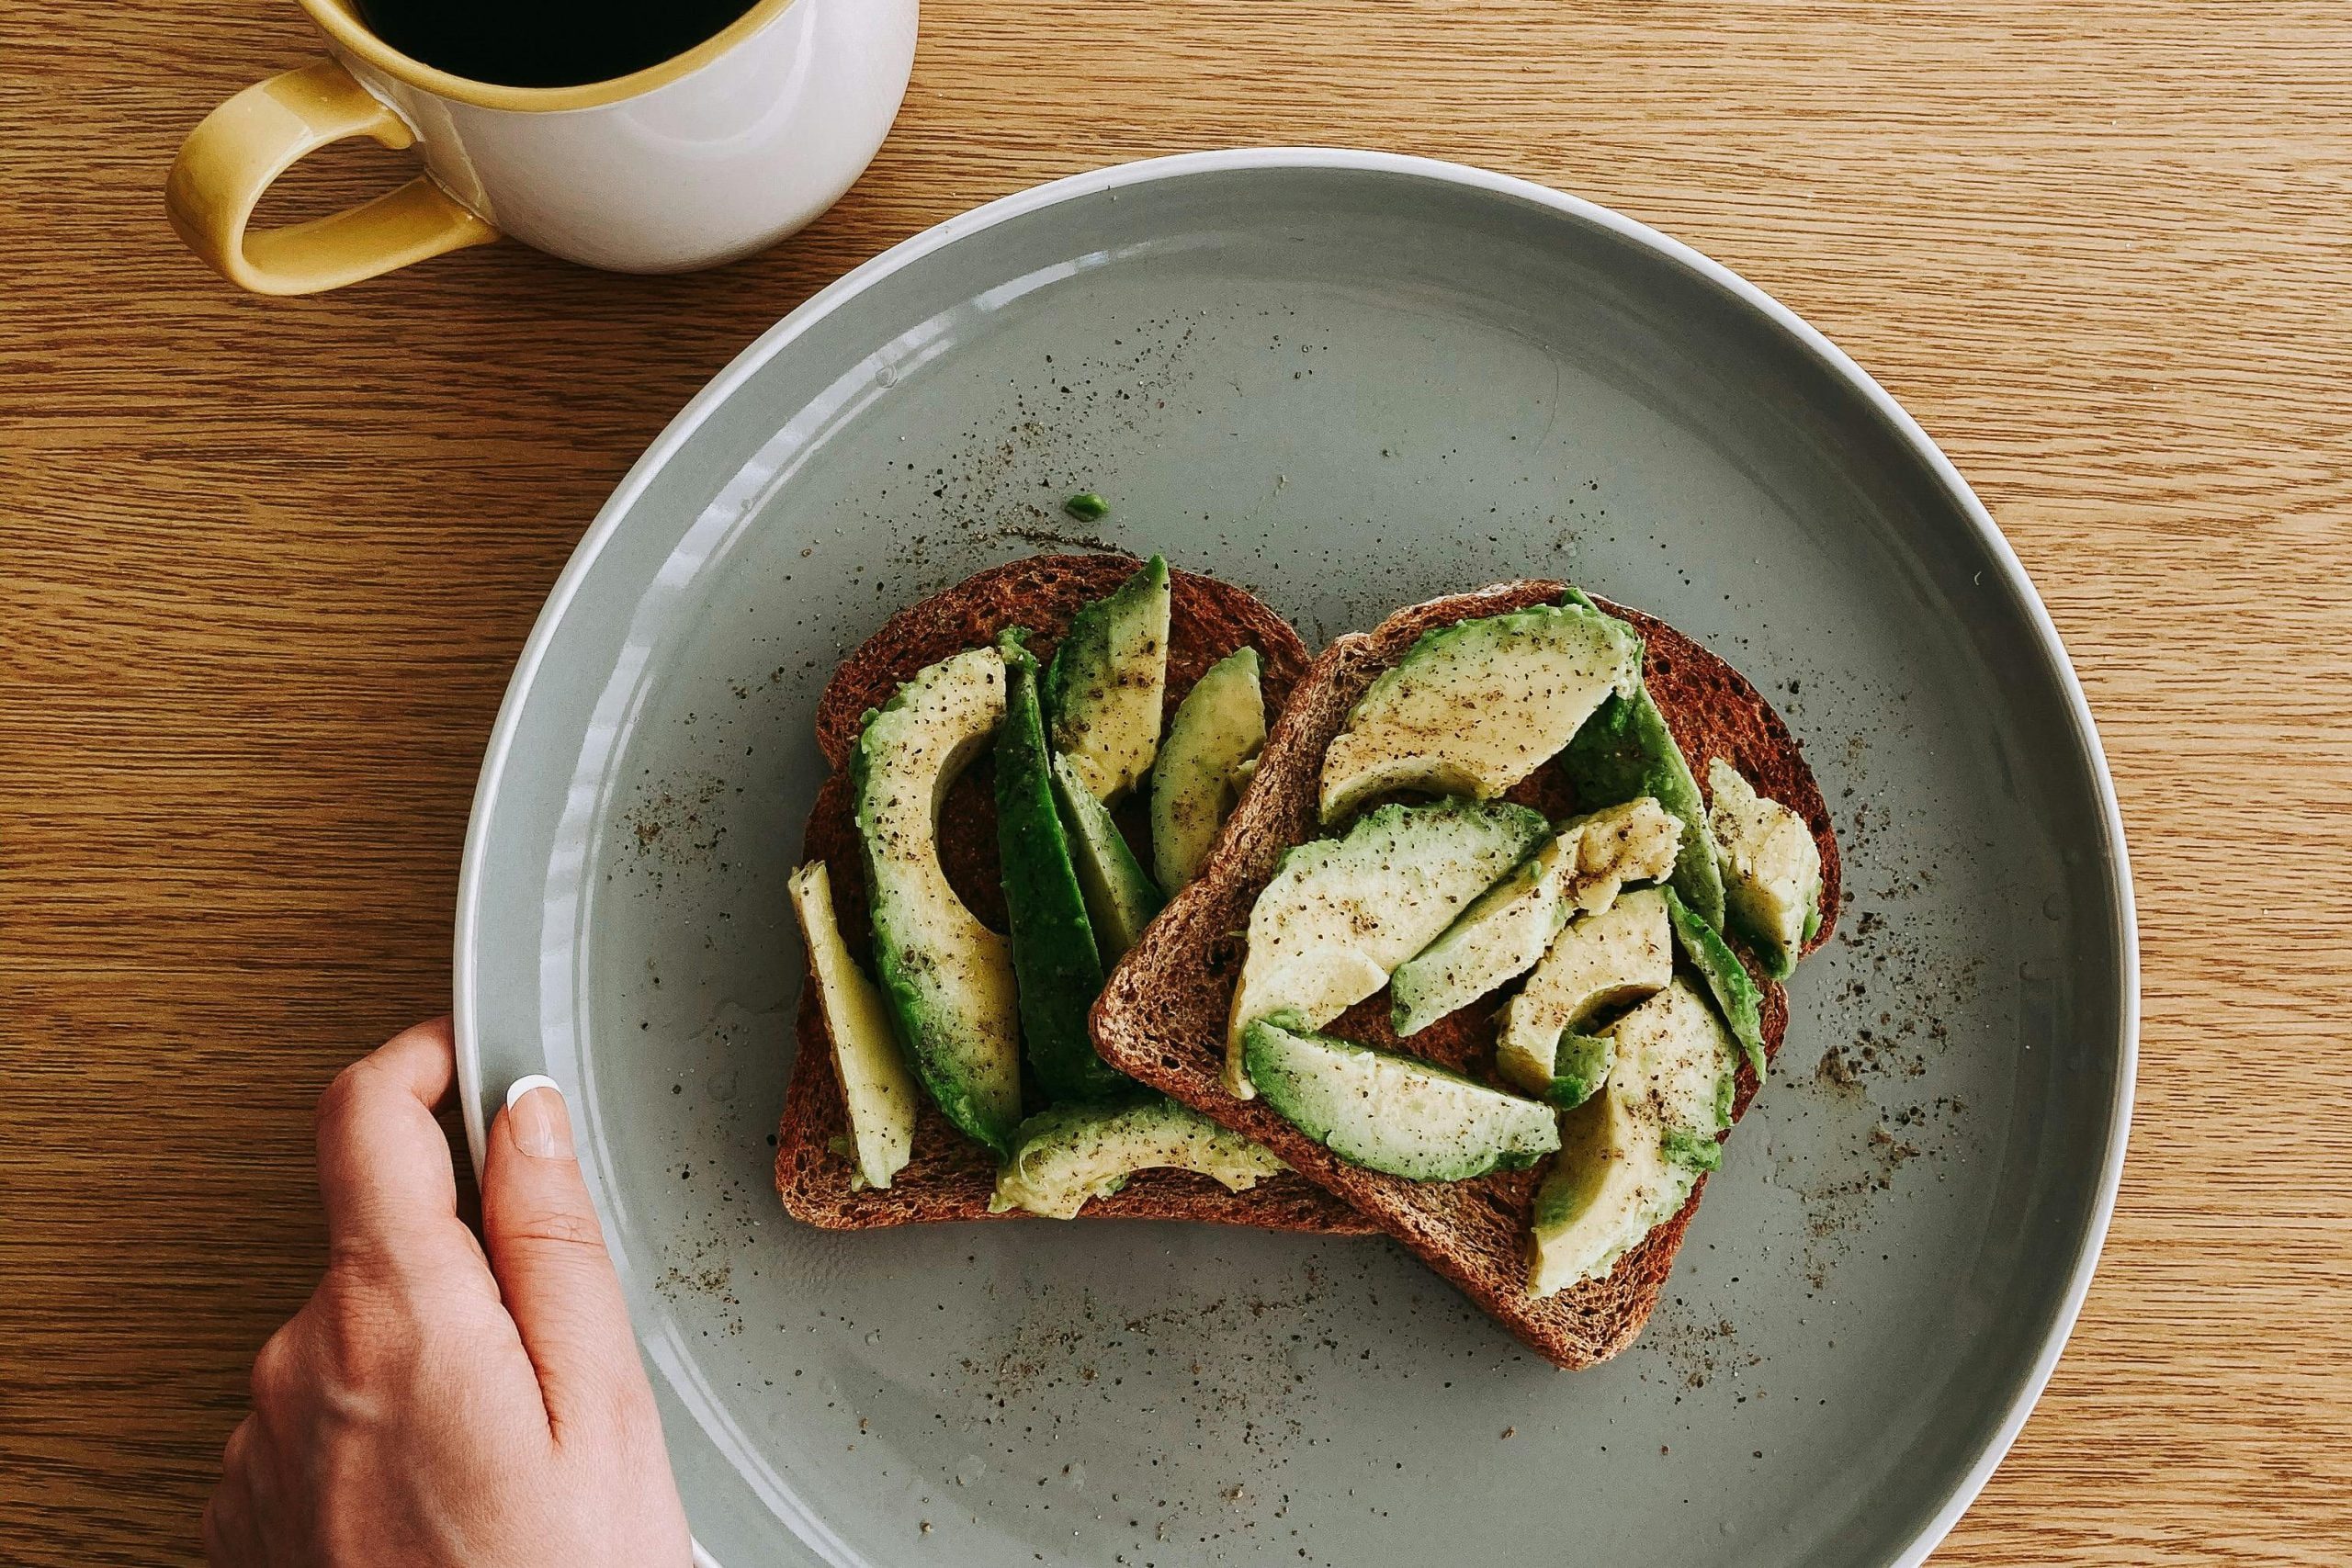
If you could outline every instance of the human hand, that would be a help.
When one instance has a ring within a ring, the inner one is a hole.
[[[222,1479],[204,1514],[204,1543],[214,1568],[687,1568],[690,1540],[619,1288],[574,1156],[566,1106],[551,1085],[514,1098],[491,1128],[481,1186],[483,1247],[457,1214],[455,1176],[434,1111],[451,1092],[456,1065],[447,1019],[410,1029],[344,1071],[320,1100],[316,1157],[331,1247],[326,1273],[307,1304],[261,1348],[251,1376],[254,1408],[228,1441]]]

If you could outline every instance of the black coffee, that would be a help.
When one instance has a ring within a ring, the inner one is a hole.
[[[715,35],[750,10],[756,0],[356,0],[359,17],[385,43],[422,62],[474,81],[522,87],[570,86],[611,80],[668,61]]]

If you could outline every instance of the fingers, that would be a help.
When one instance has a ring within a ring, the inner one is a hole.
[[[617,1403],[650,1402],[621,1292],[573,1152],[571,1124],[563,1098],[549,1079],[535,1077],[517,1082],[491,1133],[481,1185],[484,1240],[508,1311],[538,1373],[552,1431],[560,1444],[566,1425],[612,1415]]]
[[[293,1398],[303,1381],[307,1369],[304,1350],[305,1319],[300,1313],[272,1333],[256,1353],[249,1376],[249,1389],[255,1406],[265,1408],[278,1405]]]
[[[264,1560],[251,1541],[250,1515],[233,1482],[224,1479],[207,1501],[201,1518],[201,1537],[207,1563],[212,1568],[246,1568]]]
[[[318,1168],[331,1245],[341,1255],[358,1253],[398,1258],[456,1243],[463,1229],[456,1217],[456,1189],[447,1142],[434,1114],[453,1088],[455,1063],[449,1021],[445,1018],[407,1030],[342,1072],[321,1098],[316,1126]]]
[[[248,1416],[232,1433],[223,1451],[223,1475],[202,1512],[201,1531],[206,1558],[211,1568],[254,1568],[266,1561],[255,1532],[249,1472],[259,1435],[256,1418]]]

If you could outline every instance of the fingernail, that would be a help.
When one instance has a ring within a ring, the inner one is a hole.
[[[538,1157],[570,1157],[573,1152],[568,1115],[561,1092],[552,1079],[543,1075],[530,1075],[514,1082],[507,1091],[506,1101],[511,1137],[521,1153]]]

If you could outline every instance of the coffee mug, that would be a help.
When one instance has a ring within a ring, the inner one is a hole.
[[[681,55],[629,74],[575,87],[516,87],[467,80],[398,52],[362,25],[355,0],[300,0],[327,38],[330,56],[254,85],[220,104],[186,140],[165,186],[173,226],[199,257],[233,282],[256,292],[288,296],[334,288],[503,234],[582,265],[629,272],[674,272],[721,263],[758,250],[804,225],[831,206],[869,164],[895,117],[910,76],[917,28],[918,0],[760,0],[735,22]],[[364,134],[390,148],[416,147],[424,171],[403,186],[345,212],[268,231],[247,228],[264,191],[288,166],[327,142]]]

